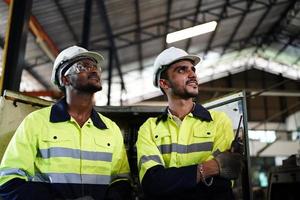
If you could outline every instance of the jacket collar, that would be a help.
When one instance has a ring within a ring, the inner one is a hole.
[[[201,105],[200,104],[196,104],[193,111],[192,112],[193,116],[195,116],[205,121],[212,121],[212,118],[208,110]]]
[[[68,105],[65,98],[64,98],[60,100],[51,107],[50,118],[50,122],[56,123],[57,122],[64,122],[70,120],[71,117],[70,116],[67,110],[68,106]],[[100,129],[107,129],[107,127],[98,114],[93,108],[90,117],[96,127]]]
[[[201,105],[199,104],[195,104],[195,106],[192,112],[191,112],[195,117],[201,119],[199,120],[208,121],[212,121],[212,118],[208,110]],[[157,117],[156,124],[158,124],[162,119],[162,121],[166,121],[168,117],[168,107],[167,107],[164,112],[165,113],[163,113],[159,116]]]

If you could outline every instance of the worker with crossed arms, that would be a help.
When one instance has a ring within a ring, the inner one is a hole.
[[[138,162],[139,176],[143,190],[147,199],[170,199],[174,200],[213,199],[229,200],[234,199],[231,180],[236,179],[240,174],[242,163],[242,156],[238,153],[230,152],[230,148],[234,138],[232,125],[230,120],[225,113],[216,111],[209,111],[199,104],[193,102],[193,98],[198,95],[198,83],[196,73],[196,65],[200,63],[201,58],[195,55],[191,55],[180,48],[170,47],[159,54],[155,60],[153,82],[154,86],[159,87],[166,96],[168,101],[168,106],[163,114],[157,117],[150,118],[140,127],[136,144],[138,157]]]

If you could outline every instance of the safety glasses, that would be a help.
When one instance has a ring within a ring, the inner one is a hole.
[[[87,72],[89,72],[96,71],[101,72],[101,70],[100,66],[98,66],[96,62],[90,61],[79,61],[75,63],[64,73],[64,77],[65,76],[76,74]]]

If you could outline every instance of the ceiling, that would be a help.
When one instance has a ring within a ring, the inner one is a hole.
[[[296,0],[153,0],[144,1],[132,0],[33,0],[25,57],[26,61],[23,72],[20,90],[35,94],[31,91],[51,91],[55,90],[50,81],[53,60],[59,51],[71,45],[80,45],[103,54],[106,60],[103,66],[103,76],[104,82],[103,91],[96,95],[98,105],[109,105],[130,104],[142,101],[163,100],[162,95],[160,91],[152,86],[152,65],[156,56],[164,49],[171,46],[182,48],[190,53],[199,55],[204,58],[204,62],[200,65],[197,72],[199,77],[200,88],[205,95],[200,94],[199,100],[203,101],[223,95],[239,89],[246,89],[248,96],[263,89],[263,92],[277,90],[271,96],[257,97],[259,103],[248,102],[251,108],[262,111],[259,118],[256,112],[250,115],[254,121],[265,119],[287,108],[291,104],[299,104],[293,107],[293,112],[289,110],[285,115],[292,113],[299,110],[300,50],[300,2]],[[165,43],[167,33],[172,32],[215,20],[218,24],[214,32],[170,44]],[[3,51],[10,0],[0,0],[0,54]],[[272,120],[283,121],[275,116]],[[275,107],[269,102],[278,102]]]

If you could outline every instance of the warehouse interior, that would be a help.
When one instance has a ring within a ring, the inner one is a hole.
[[[95,95],[96,106],[113,118],[126,107],[129,115],[134,117],[134,113],[150,112],[147,107],[152,106],[158,110],[151,114],[159,113],[167,104],[164,94],[152,84],[154,59],[164,49],[173,46],[183,49],[192,54],[198,55],[204,59],[197,67],[197,74],[199,81],[199,94],[195,101],[203,104],[243,90],[246,106],[247,122],[251,167],[251,189],[259,192],[251,194],[251,199],[266,199],[271,179],[268,178],[273,168],[282,165],[283,161],[293,155],[297,166],[295,182],[300,183],[300,148],[300,2],[296,0],[206,0],[151,0],[147,1],[133,0],[122,1],[118,0],[28,0],[20,2],[12,0],[0,0],[0,49],[1,95],[6,90],[17,92],[23,95],[37,97],[51,102],[61,98],[62,94],[50,81],[53,63],[59,52],[69,46],[76,45],[101,53],[105,59],[102,68],[103,90]],[[212,21],[216,22],[215,30],[205,34],[167,44],[167,34]],[[144,111],[135,109],[144,107]],[[122,119],[116,118],[122,124]],[[108,112],[105,108],[111,108]]]

